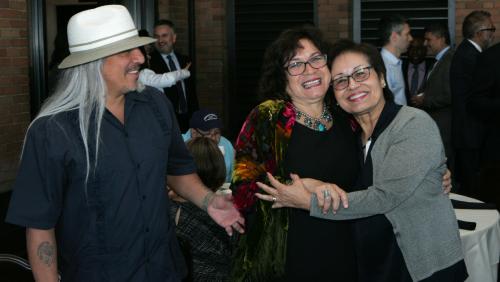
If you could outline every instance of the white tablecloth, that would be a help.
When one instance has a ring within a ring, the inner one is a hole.
[[[458,220],[477,222],[476,229],[472,231],[464,230],[460,230],[460,234],[467,268],[469,275],[467,282],[497,282],[497,272],[500,254],[500,228],[499,213],[495,210],[483,210],[461,209],[454,209]],[[450,194],[451,199],[469,202],[479,202],[478,200],[460,195],[454,194]]]

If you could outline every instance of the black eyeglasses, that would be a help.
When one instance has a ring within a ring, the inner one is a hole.
[[[317,69],[319,69],[323,67],[327,64],[327,55],[325,54],[320,54],[322,55],[317,55],[312,57],[306,62],[297,61],[291,62],[286,67],[287,72],[292,76],[296,76],[301,74],[304,73],[304,72],[306,68],[306,64],[309,64],[312,68]]]
[[[484,28],[479,30],[478,32],[485,31],[489,31],[493,33],[496,31],[496,28],[494,27],[490,28]]]
[[[350,75],[342,76],[333,80],[333,88],[336,90],[342,90],[348,87],[350,83],[350,78],[357,82],[361,82],[366,80],[369,78],[370,74],[370,70],[373,66],[368,66],[357,69],[356,71],[355,71]]]

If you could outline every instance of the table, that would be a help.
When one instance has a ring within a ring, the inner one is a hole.
[[[461,209],[455,209],[457,219],[466,221],[477,222],[476,229],[472,231],[466,230],[460,230],[460,235],[466,264],[469,276],[466,282],[497,282],[497,274],[500,254],[500,227],[499,214],[497,210],[483,210]],[[468,202],[481,202],[475,199],[452,193],[449,198]]]

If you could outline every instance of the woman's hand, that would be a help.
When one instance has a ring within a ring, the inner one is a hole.
[[[314,193],[315,193],[318,200],[318,205],[322,210],[325,215],[331,207],[335,214],[342,202],[343,208],[348,208],[348,202],[347,193],[342,189],[335,184],[328,183],[324,183],[320,185],[308,188]]]
[[[293,181],[291,185],[285,185],[276,180],[272,175],[268,173],[268,177],[273,188],[265,184],[258,182],[258,186],[268,193],[267,195],[256,192],[256,196],[260,199],[274,202],[273,208],[288,207],[299,208],[309,210],[310,208],[310,202],[311,192],[316,194],[318,201],[318,206],[323,209],[324,214],[332,207],[334,213],[339,208],[341,201],[345,209],[348,207],[348,201],[346,192],[334,184],[326,183],[312,179],[307,179],[309,187],[306,188],[302,179],[297,174],[291,174],[292,181]]]
[[[255,194],[259,199],[273,202],[272,208],[290,207],[303,209],[308,210],[310,209],[310,199],[311,195],[305,188],[300,178],[295,175],[295,180],[292,176],[293,183],[290,185],[286,185],[281,183],[277,180],[269,173],[267,173],[268,178],[272,187],[260,182],[256,184],[268,194],[264,194],[258,193]]]

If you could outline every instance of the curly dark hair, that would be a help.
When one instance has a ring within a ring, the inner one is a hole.
[[[333,44],[329,55],[332,59],[332,66],[337,56],[347,53],[355,53],[360,54],[365,56],[375,72],[387,82],[386,75],[386,69],[382,58],[378,49],[374,46],[370,44],[364,43],[356,43],[350,40],[346,39],[342,39]],[[394,96],[388,86],[383,89],[383,94],[386,101],[394,101]]]
[[[260,100],[275,99],[290,101],[290,97],[286,92],[286,88],[288,81],[285,66],[296,54],[298,49],[304,47],[298,42],[302,39],[306,39],[312,42],[322,53],[327,54],[330,46],[328,42],[324,41],[320,30],[312,26],[308,25],[285,30],[279,35],[277,39],[268,46],[264,55],[261,75],[258,88],[259,96]],[[331,65],[329,60],[328,65]]]

